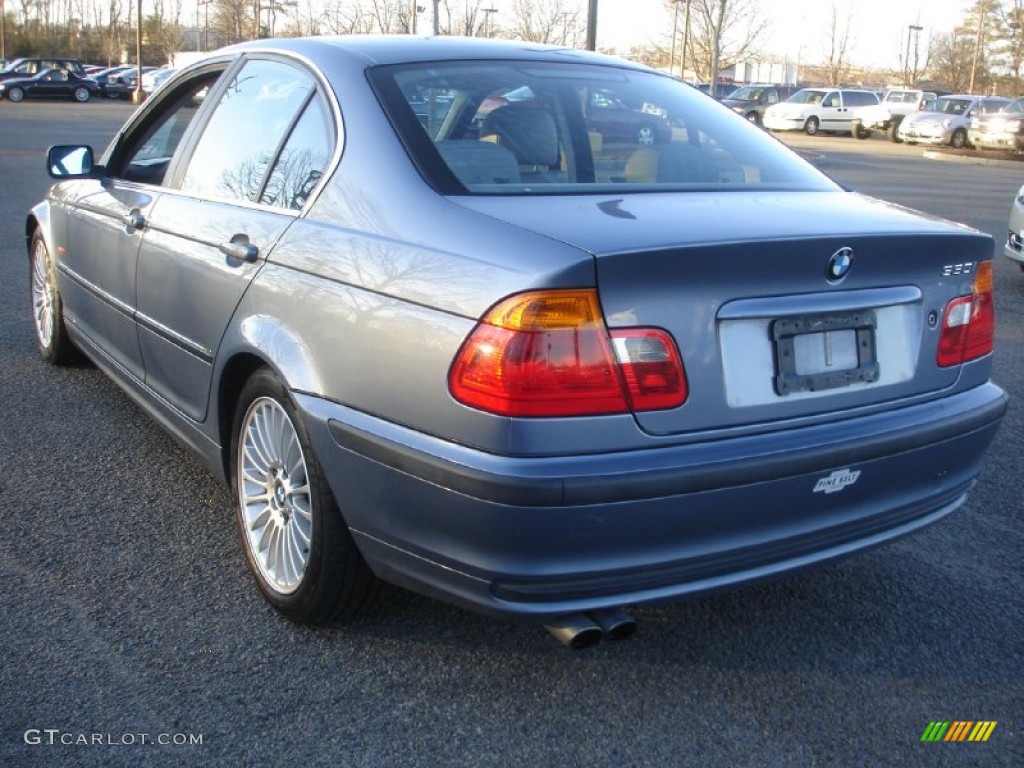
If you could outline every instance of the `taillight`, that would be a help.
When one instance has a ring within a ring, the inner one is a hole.
[[[972,295],[959,297],[951,301],[947,306],[943,316],[936,363],[942,367],[957,365],[983,356],[991,352],[994,346],[995,318],[993,299],[992,261],[986,261],[979,264],[975,277]]]
[[[501,416],[548,417],[611,414],[676,407],[686,400],[686,379],[676,346],[666,332],[655,329],[628,329],[607,333],[595,290],[584,289],[535,292],[516,295],[501,302],[486,314],[461,347],[449,374],[449,388],[457,401]]]

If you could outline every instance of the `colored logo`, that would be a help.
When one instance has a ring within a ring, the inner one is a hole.
[[[834,471],[828,476],[818,479],[814,488],[813,492],[829,494],[840,491],[857,482],[861,474],[860,470],[855,471],[845,468],[845,469]]]
[[[848,247],[844,247],[833,254],[828,261],[826,269],[826,277],[829,282],[839,282],[847,275],[852,265],[854,253],[852,249]]]
[[[936,742],[940,741],[953,742],[983,742],[988,740],[997,725],[997,721],[931,721],[921,737],[920,742]]]

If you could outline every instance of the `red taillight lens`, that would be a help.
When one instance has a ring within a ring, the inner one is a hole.
[[[974,283],[972,295],[956,298],[948,304],[944,313],[937,355],[937,364],[942,367],[948,367],[979,358],[991,352],[994,345],[995,317],[993,299],[993,282],[991,261],[979,263]]]
[[[488,312],[461,347],[449,375],[450,391],[460,403],[505,416],[554,417],[627,413],[631,409],[673,408],[685,399],[685,377],[675,346],[664,332],[636,329],[615,333],[616,355],[603,321],[596,292],[592,290],[531,292],[506,299]]]
[[[611,335],[617,361],[625,381],[633,411],[661,410],[677,407],[685,401],[688,394],[688,387],[682,362],[674,343],[666,332],[654,329],[627,329],[612,331]]]

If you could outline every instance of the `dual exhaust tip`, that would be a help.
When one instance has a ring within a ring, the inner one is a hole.
[[[632,636],[636,630],[636,621],[622,609],[613,608],[589,613],[579,613],[565,616],[544,625],[547,630],[566,647],[581,649],[592,647],[603,639],[612,640],[621,640]]]

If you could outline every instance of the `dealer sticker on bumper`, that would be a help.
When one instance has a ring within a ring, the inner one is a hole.
[[[829,494],[840,491],[857,482],[861,472],[860,470],[852,471],[847,468],[840,470],[834,471],[828,476],[818,479],[814,488],[814,493],[824,492],[825,494]]]

